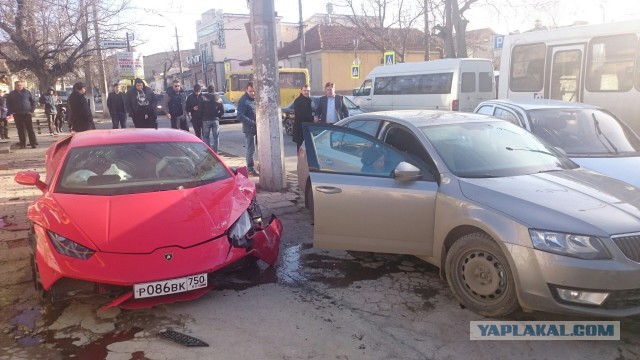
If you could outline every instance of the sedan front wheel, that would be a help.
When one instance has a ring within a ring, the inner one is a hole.
[[[448,283],[454,295],[462,305],[481,315],[491,317],[498,317],[507,315],[516,310],[519,306],[516,294],[515,283],[508,261],[500,248],[491,237],[483,233],[473,233],[460,238],[452,245],[447,254],[445,267]]]

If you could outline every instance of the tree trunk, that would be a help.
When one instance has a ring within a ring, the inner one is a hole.
[[[457,58],[454,45],[453,28],[453,4],[455,3],[457,9],[457,0],[445,0],[445,23],[443,31],[442,29],[443,40],[445,48],[445,58]]]
[[[452,5],[451,12],[452,17],[455,28],[455,42],[457,57],[462,58],[468,57],[466,45],[466,29],[468,21],[463,17],[458,5],[457,0],[450,0]]]

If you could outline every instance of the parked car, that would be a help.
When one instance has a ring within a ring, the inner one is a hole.
[[[58,97],[62,104],[66,105],[68,100],[69,92],[67,91],[61,90],[57,90],[56,93]]]
[[[305,141],[298,158],[299,186],[314,214],[314,247],[415,255],[440,268],[456,299],[465,307],[484,316],[504,316],[517,309],[572,313],[586,315],[627,316],[640,314],[640,250],[640,189],[621,181],[580,167],[560,151],[524,129],[508,122],[479,114],[421,110],[366,113],[343,119],[335,125],[310,123],[303,126]]]
[[[286,133],[291,136],[293,131],[293,122],[295,118],[295,112],[293,106],[293,101],[287,106],[281,108],[282,117],[283,121],[283,127]],[[350,116],[359,114],[364,112],[361,108],[354,103],[348,96],[344,96],[344,102],[347,107]],[[315,112],[317,108],[319,99],[322,96],[311,96],[312,104],[312,113],[315,117]]]
[[[276,262],[282,224],[278,218],[262,219],[253,182],[246,177],[246,167],[231,171],[212,150],[193,134],[171,129],[123,129],[119,130],[99,130],[77,133],[54,144],[47,150],[46,178],[43,182],[36,171],[19,171],[15,179],[19,184],[37,186],[43,193],[27,210],[33,226],[29,239],[33,254],[31,261],[36,288],[48,298],[54,300],[83,293],[104,293],[117,297],[109,306],[150,306],[163,303],[197,298],[213,287],[208,275],[248,256],[261,259],[272,266]]]
[[[494,100],[482,102],[474,112],[490,115],[507,120],[532,132],[550,144],[563,150],[574,161],[580,165],[632,184],[640,188],[640,137],[626,124],[611,113],[601,108],[581,103],[542,99],[535,100]]]
[[[155,108],[156,115],[161,115],[166,114],[166,112],[161,105],[163,99],[166,94],[167,93],[162,93],[160,94],[155,94],[157,102],[156,109]]]
[[[237,110],[235,106],[224,94],[219,94],[218,92],[218,96],[220,96],[223,102],[225,113],[222,118],[220,122],[225,122],[229,121],[234,122],[238,121],[237,118]]]

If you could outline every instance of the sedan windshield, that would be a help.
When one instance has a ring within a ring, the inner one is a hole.
[[[640,150],[640,139],[625,125],[609,113],[596,109],[543,109],[528,111],[532,132],[539,136],[552,145],[563,149],[571,157],[589,156],[621,156],[636,155]]]
[[[546,144],[522,128],[511,123],[502,122],[477,122],[421,127],[422,131],[433,145],[449,170],[456,176],[475,178],[512,176],[575,168],[578,166],[551,146]]]
[[[231,177],[229,171],[211,152],[205,144],[196,142],[160,142],[151,143],[110,144],[110,145],[72,148],[66,158],[56,183],[54,192],[72,194],[113,195],[131,194],[189,188],[200,186]]]

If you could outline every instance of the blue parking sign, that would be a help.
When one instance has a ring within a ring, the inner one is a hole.
[[[394,51],[384,52],[384,65],[392,65],[396,63],[395,55],[396,55]]]
[[[351,79],[359,79],[359,65],[352,65],[351,68]]]
[[[504,40],[504,35],[494,35],[494,39],[493,37],[494,43],[494,49],[501,49],[503,48]]]

